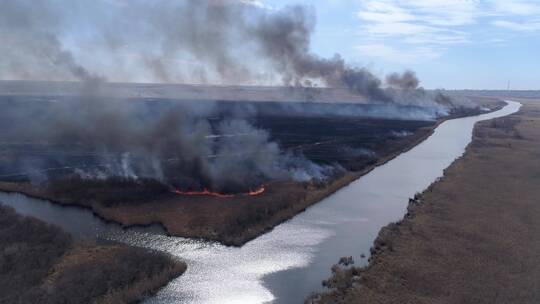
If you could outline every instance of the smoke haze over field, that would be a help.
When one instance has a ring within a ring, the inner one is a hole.
[[[399,103],[439,106],[435,97],[423,92],[417,92],[422,98],[403,99],[384,87],[385,83],[365,68],[350,66],[338,53],[330,58],[322,58],[311,51],[311,38],[316,23],[315,8],[308,6],[288,6],[278,10],[261,7],[250,1],[185,0],[169,1],[163,0],[151,1],[143,0],[121,1],[3,0],[0,18],[0,79],[85,80],[100,78],[120,82],[206,83],[217,84],[279,84],[289,86],[319,86],[344,87],[372,102]],[[389,88],[411,90],[417,89],[419,82],[414,73],[406,71],[403,75],[390,74],[385,81]]]
[[[218,119],[208,119],[220,116],[219,109],[211,102],[178,103],[119,99],[101,95],[98,89],[92,87],[87,95],[61,98],[51,102],[30,102],[23,97],[1,105],[7,110],[0,114],[3,124],[11,125],[0,137],[0,143],[29,143],[25,147],[30,154],[37,153],[37,157],[15,158],[12,173],[28,172],[31,179],[36,182],[48,181],[48,168],[59,168],[68,173],[73,169],[77,175],[86,178],[105,178],[112,177],[157,179],[171,187],[194,190],[210,189],[225,192],[250,191],[271,180],[286,180],[307,181],[313,179],[321,180],[333,172],[335,168],[317,165],[307,160],[300,154],[296,155],[291,152],[282,151],[276,142],[272,141],[267,132],[252,125],[245,119],[231,115]]]

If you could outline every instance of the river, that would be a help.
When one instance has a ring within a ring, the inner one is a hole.
[[[422,191],[443,174],[443,170],[462,154],[470,141],[474,124],[479,121],[508,115],[519,110],[520,103],[507,101],[507,105],[498,111],[477,116],[450,120],[439,125],[430,137],[415,147],[374,170],[266,234],[259,237],[240,248],[228,247],[215,243],[176,237],[165,237],[157,227],[125,230],[114,224],[108,224],[93,216],[91,212],[78,208],[59,207],[48,202],[29,198],[19,194],[0,193],[0,201],[13,207],[20,213],[34,216],[50,223],[57,224],[78,237],[99,237],[166,251],[187,261],[188,271],[144,303],[301,303],[310,292],[320,290],[322,280],[330,276],[330,266],[336,263],[341,256],[353,256],[357,265],[365,264],[368,258],[362,258],[361,254],[369,255],[369,249],[382,226],[402,218],[407,206],[409,198]]]

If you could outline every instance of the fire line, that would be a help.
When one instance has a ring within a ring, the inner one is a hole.
[[[265,192],[266,189],[264,185],[254,190],[248,192],[235,194],[227,194],[216,192],[212,192],[207,189],[205,189],[201,191],[183,191],[176,189],[171,191],[179,195],[198,196],[211,196],[223,198],[229,198],[237,196],[256,196],[261,194]]]

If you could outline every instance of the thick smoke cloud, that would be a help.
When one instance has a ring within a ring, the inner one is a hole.
[[[420,83],[420,82],[416,75],[413,71],[406,71],[402,74],[394,73],[387,75],[386,79],[386,83],[390,86],[394,88],[408,90],[417,89]]]
[[[339,54],[329,59],[322,58],[310,52],[310,40],[314,25],[314,12],[304,7],[288,7],[276,13],[264,14],[250,32],[256,40],[262,53],[271,60],[282,76],[283,84],[296,86],[309,85],[314,80],[318,80],[329,86],[347,87],[352,91],[375,101],[391,101],[391,97],[387,95],[381,87],[381,81],[366,69],[347,66]]]

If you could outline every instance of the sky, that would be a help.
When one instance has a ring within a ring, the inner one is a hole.
[[[410,68],[416,72],[425,88],[468,89],[506,89],[509,81],[511,89],[540,89],[540,0],[318,0],[314,1],[298,0],[260,0],[256,3],[269,9],[276,9],[293,3],[314,6],[317,16],[317,24],[312,42],[312,51],[323,56],[332,56],[336,51],[349,61],[361,66],[367,66],[375,73],[381,75]]]

